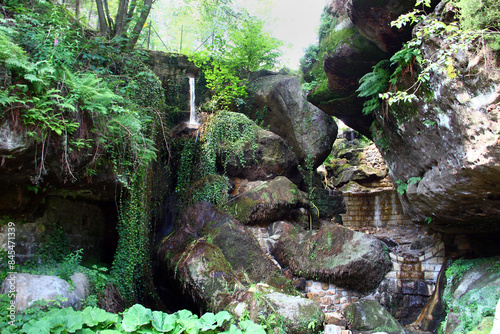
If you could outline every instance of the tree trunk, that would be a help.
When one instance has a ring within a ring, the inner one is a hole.
[[[80,14],[80,10],[81,0],[75,0],[75,16],[77,20],[79,20]]]
[[[154,0],[144,0],[144,5],[142,6],[140,14],[137,22],[131,34],[130,33],[130,38],[128,44],[128,49],[132,49],[135,45],[143,28],[143,27],[146,22],[153,4]]]
[[[119,3],[118,9],[115,22],[115,27],[114,36],[120,36],[126,29],[125,30],[127,15],[127,13],[129,5],[129,0],[120,0]]]
[[[104,36],[109,36],[108,26],[106,20],[106,14],[105,14],[102,0],[96,0],[96,4],[98,15],[99,30],[101,35]]]

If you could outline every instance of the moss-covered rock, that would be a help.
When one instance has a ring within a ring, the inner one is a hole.
[[[203,240],[218,247],[229,264],[234,271],[249,278],[249,283],[265,282],[271,284],[278,277],[282,277],[279,269],[262,250],[252,233],[244,226],[227,214],[218,210],[208,202],[199,202],[186,208],[178,222],[178,227],[172,235],[163,239],[159,251],[160,257],[169,268],[177,265],[175,258],[182,257],[189,245],[198,240]]]
[[[229,176],[238,177],[252,181],[259,180],[266,180],[274,178],[278,176],[285,176],[289,178],[297,178],[299,174],[297,167],[299,163],[298,159],[288,147],[282,138],[272,132],[259,128],[257,131],[257,138],[255,142],[248,142],[240,149],[244,152],[237,154],[233,153],[229,155],[229,153],[221,150],[218,155],[219,164]]]
[[[290,224],[285,224],[284,231],[272,253],[282,266],[290,268],[297,276],[333,283],[339,286],[362,292],[366,292],[376,288],[385,275],[390,269],[392,265],[387,253],[385,245],[377,239],[363,233],[353,231],[336,224],[324,227],[317,231],[304,231]]]
[[[402,334],[407,333],[400,323],[398,323],[387,310],[382,307],[378,302],[374,300],[363,299],[347,306],[345,310],[345,315],[350,325],[350,329],[357,334],[365,334],[377,332],[383,332],[389,334]]]
[[[309,205],[306,193],[298,189],[298,187],[287,178],[281,176],[272,180],[262,182],[254,188],[245,192],[227,204],[228,209],[239,222],[246,225],[269,223],[280,219],[289,214],[291,209],[299,207],[308,207]]]
[[[442,324],[442,332],[448,334],[455,333],[468,333],[475,330],[479,332],[491,330],[492,324],[486,318],[494,316],[497,303],[500,298],[500,274],[499,257],[486,259],[464,260],[465,259],[455,261],[446,271],[447,284],[443,296],[448,312],[445,320]]]

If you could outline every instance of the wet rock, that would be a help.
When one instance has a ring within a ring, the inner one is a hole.
[[[259,128],[256,143],[246,143],[241,154],[237,155],[233,154],[228,157],[223,153],[219,153],[218,160],[220,165],[225,166],[225,170],[228,176],[243,178],[251,181],[272,179],[278,176],[285,176],[292,179],[296,182],[300,182],[300,175],[297,168],[299,162],[297,158],[291,150],[287,146],[283,139],[274,133]],[[242,156],[244,163],[240,159]]]
[[[337,135],[337,127],[332,118],[308,102],[297,77],[282,75],[267,75],[256,79],[250,83],[251,96],[257,107],[253,110],[239,110],[249,115],[252,119],[263,122],[264,126],[269,126],[269,130],[277,134],[285,140],[302,163],[308,160],[317,168],[328,156]]]
[[[338,286],[361,292],[366,292],[376,288],[385,275],[390,269],[392,265],[387,254],[384,250],[386,246],[379,240],[363,233],[353,231],[336,224],[324,227],[317,231],[304,231],[288,223],[285,227],[273,253],[276,259],[283,267],[288,267],[298,276],[333,283]]]
[[[282,219],[285,216],[294,208],[305,207],[309,206],[307,194],[302,191],[293,183],[285,177],[281,176],[271,180],[260,182],[258,185],[231,200],[227,205],[228,209],[240,223],[247,225],[268,223]]]
[[[65,280],[56,276],[38,275],[34,275],[23,273],[15,273],[7,276],[4,280],[1,287],[1,293],[5,295],[16,291],[15,304],[16,311],[23,310],[32,306],[34,302],[44,300],[51,304],[57,301],[61,307],[72,307],[77,310],[81,308],[82,303],[88,296],[90,292],[89,282],[84,274],[80,273],[76,273],[71,276],[72,286]]]
[[[350,329],[357,334],[365,334],[377,332],[384,332],[388,334],[403,334],[408,332],[391,316],[392,315],[375,300],[362,299],[347,306],[345,310],[345,315],[350,325]]]

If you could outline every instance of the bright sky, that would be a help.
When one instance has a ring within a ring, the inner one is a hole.
[[[262,7],[270,8],[266,16],[268,16],[269,29],[272,35],[288,44],[288,47],[283,47],[283,61],[284,65],[292,69],[297,69],[299,66],[299,60],[304,54],[304,50],[308,45],[317,43],[317,29],[319,25],[321,14],[325,5],[326,0],[242,0],[236,1],[248,9],[250,13],[261,12]],[[254,8],[257,6],[261,8]]]

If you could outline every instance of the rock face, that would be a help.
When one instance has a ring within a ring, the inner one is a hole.
[[[282,227],[284,231],[272,253],[280,264],[284,267],[290,268],[297,275],[326,282],[330,282],[342,287],[361,292],[366,292],[376,288],[392,265],[387,253],[384,249],[385,245],[377,239],[368,235],[350,230],[336,224],[330,226],[326,226],[315,232],[299,230],[289,223]]]
[[[285,177],[280,176],[272,180],[256,183],[255,187],[241,194],[228,203],[229,210],[240,223],[247,225],[262,223],[270,223],[280,219],[288,214],[292,209],[309,206],[307,194],[302,191],[293,183]]]
[[[85,275],[81,273],[76,273],[71,276],[72,283],[74,288],[72,288],[68,282],[56,276],[36,275],[21,273],[17,273],[8,275],[3,282],[1,288],[1,294],[8,294],[12,292],[17,292],[15,299],[16,305],[16,310],[23,310],[32,306],[35,301],[46,300],[50,305],[54,301],[58,301],[62,307],[72,307],[78,310],[81,306],[81,302],[89,295],[90,291],[89,283]]]
[[[290,333],[305,334],[316,332],[322,325],[324,316],[323,313],[316,303],[310,300],[296,296],[290,296],[277,292],[264,295],[264,299],[268,302],[272,309],[277,310],[277,313],[283,316],[285,325]]]
[[[225,170],[229,176],[242,178],[250,181],[271,179],[278,176],[285,176],[289,178],[293,178],[300,174],[297,169],[299,161],[292,151],[286,145],[283,139],[277,135],[269,131],[259,128],[256,143],[247,143],[243,149],[243,157],[245,164],[243,165],[238,157],[234,154],[228,157],[223,154],[217,158],[222,166],[226,162]],[[256,148],[252,147],[256,144]]]
[[[345,310],[345,314],[351,329],[354,333],[359,334],[381,332],[389,334],[403,334],[407,333],[403,327],[392,317],[390,313],[374,300],[363,299],[349,305]]]
[[[361,35],[348,18],[338,25],[331,34],[330,39],[336,40],[335,44],[329,49],[323,60],[323,66],[328,82],[323,82],[310,92],[308,100],[326,113],[341,119],[346,124],[368,137],[371,137],[370,126],[374,119],[371,115],[367,116],[360,113],[363,101],[357,98],[356,90],[359,85],[359,79],[365,74],[370,71],[375,64],[388,57],[386,53],[382,51],[374,44]]]
[[[337,133],[337,127],[334,121],[330,117],[307,101],[298,78],[293,76],[277,75],[268,75],[256,79],[250,83],[251,97],[257,106],[257,110],[248,111],[240,110],[256,121],[263,121],[264,125],[268,125],[270,130],[284,139],[302,163],[308,159],[316,168],[324,161],[330,152]]]
[[[411,38],[411,30],[408,26],[401,29],[391,26],[391,22],[395,20],[401,15],[407,13],[414,8],[415,1],[384,0],[375,2],[367,0],[354,0],[349,2],[349,7],[348,12],[350,18],[357,29],[363,36],[375,44],[384,52],[393,53],[397,51],[401,48],[402,44]]]
[[[432,92],[432,98],[425,98],[422,92],[417,93],[421,97],[411,105],[392,105],[386,115],[377,110],[371,120],[364,119],[359,105],[360,99],[350,104],[349,115],[343,115],[345,108],[338,100],[349,98],[340,88],[350,81],[354,90],[361,75],[369,71],[369,66],[358,66],[350,78],[342,78],[340,64],[344,64],[347,56],[354,53],[341,51],[353,38],[343,37],[341,42],[332,47],[325,59],[324,68],[329,81],[330,94],[315,94],[319,87],[309,95],[309,100],[327,112],[337,116],[354,129],[364,134],[373,119],[372,135],[389,167],[391,179],[405,185],[407,189],[401,200],[406,215],[416,223],[425,224],[438,231],[455,233],[468,232],[500,232],[499,205],[500,191],[496,185],[499,181],[500,155],[498,136],[500,129],[498,118],[500,110],[500,77],[496,70],[491,70],[497,65],[489,63],[475,53],[464,50],[451,53],[446,62],[429,70],[429,80],[425,88],[426,92]],[[375,4],[362,0],[354,0],[350,6],[349,14],[358,32],[376,44],[379,50],[386,50],[385,59],[389,58],[406,34],[388,38],[393,31],[387,27],[389,21],[414,3],[412,1],[403,4],[398,1],[380,1]],[[451,44],[438,34],[427,37],[420,47],[422,57],[436,63],[442,51],[441,46]],[[397,82],[403,91],[415,83],[410,74]],[[377,62],[376,58],[359,52],[360,62],[371,60]],[[445,71],[448,63],[453,63],[453,73]],[[430,21],[438,20],[442,12],[436,12]],[[388,39],[398,41],[393,45],[387,43]],[[428,29],[424,25],[418,29]],[[453,75],[467,73],[472,75]]]
[[[430,224],[434,230],[449,232],[500,232],[500,208],[498,204],[500,191],[496,185],[500,180],[500,155],[498,135],[500,131],[500,77],[492,72],[487,73],[472,65],[473,55],[463,52],[454,54],[453,62],[458,71],[478,72],[472,76],[458,76],[452,79],[445,73],[438,70],[430,72],[429,90],[434,92],[434,98],[426,102],[421,101],[416,104],[411,116],[404,120],[398,109],[378,128],[382,130],[380,137],[387,139],[387,146],[380,150],[389,166],[391,179],[406,182],[413,177],[421,177],[420,182],[409,184],[406,193],[401,198],[405,211],[415,222],[423,222],[426,217],[431,218]],[[431,59],[435,57],[440,40],[436,36],[436,40],[426,43],[422,50],[426,58]]]

